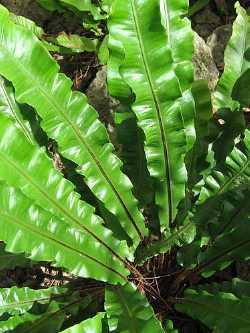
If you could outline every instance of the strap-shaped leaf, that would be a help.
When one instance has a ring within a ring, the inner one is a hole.
[[[40,319],[41,317],[41,315],[37,315],[29,313],[27,313],[21,316],[18,315],[10,317],[8,320],[4,321],[0,321],[0,333],[13,332],[14,330],[14,332],[18,331],[18,327],[19,327],[26,324],[31,325],[32,323],[33,322]]]
[[[47,289],[35,290],[31,289],[27,287],[21,288],[14,287],[8,288],[0,289],[0,315],[7,313],[11,315],[22,314],[26,312],[31,309],[35,302],[42,304],[45,304],[50,302],[52,296],[64,293],[67,290],[62,288],[52,287]]]
[[[203,285],[199,285],[194,288],[198,291],[200,291],[205,290],[211,294],[215,295],[221,292],[234,294],[237,298],[242,299],[240,298],[250,297],[250,283],[249,281],[245,281],[238,278],[235,278],[231,280],[233,281],[226,281],[220,284],[218,283],[207,284]]]
[[[152,308],[149,304],[145,296],[140,294],[137,288],[133,284],[129,283],[122,287],[114,288],[107,288],[105,295],[105,309],[107,313],[109,325],[110,332],[121,333],[129,332],[132,333],[162,333],[164,332],[159,321],[157,320],[155,316]]]
[[[193,241],[195,233],[195,228],[194,223],[187,218],[180,227],[175,229],[169,236],[152,242],[147,246],[140,245],[137,249],[135,254],[136,258],[136,264],[141,265],[146,261],[155,256],[169,252],[173,246],[177,245],[179,246],[183,246],[183,243],[188,244]]]
[[[21,191],[2,183],[0,187],[0,239],[4,240],[6,244],[6,250],[15,253],[21,253],[25,252],[26,256],[36,261],[50,261],[53,265],[66,268],[71,273],[79,276],[92,278],[110,282],[111,283],[124,283],[126,280],[127,271],[124,267],[122,262],[109,252],[107,248],[102,244],[97,242],[95,238],[91,235],[87,236],[80,228],[76,228],[53,216],[47,211],[38,206],[34,205],[31,200],[24,196]]]
[[[249,219],[243,221],[239,221],[238,225],[236,225],[234,229],[218,237],[211,247],[210,247],[199,255],[198,259],[199,265],[199,270],[202,271],[202,275],[206,277],[213,275],[216,271],[225,269],[228,266],[235,260],[245,260],[250,259],[250,236]]]
[[[203,204],[199,206],[194,214],[193,220],[196,225],[200,235],[210,238],[210,242],[217,238],[217,237],[223,233],[231,230],[237,226],[238,222],[248,217],[250,213],[250,208],[248,204],[250,193],[250,186],[246,184],[237,187],[232,190],[222,194],[214,196],[213,198],[209,199]],[[209,210],[209,216],[207,213]]]
[[[124,171],[129,177],[134,185],[136,197],[142,205],[153,199],[154,192],[152,188],[152,181],[149,176],[149,173],[147,169],[144,147],[144,134],[141,128],[138,128],[137,119],[131,108],[133,98],[131,89],[120,74],[120,67],[123,61],[124,55],[124,49],[122,43],[118,40],[116,35],[112,28],[112,21],[109,27],[108,43],[109,55],[107,66],[107,79],[109,94],[119,100],[120,104],[118,108],[116,108],[115,121],[117,132],[117,140],[121,147],[120,157],[124,163]]]
[[[152,201],[153,197],[153,182],[151,178],[147,169],[143,140],[144,135],[140,127],[138,127],[136,118],[134,114],[130,108],[127,112],[116,113],[115,118],[116,122],[117,138],[119,145],[121,145],[121,150],[120,157],[124,164],[124,172],[128,175],[132,182],[134,186],[134,190],[135,194],[139,201],[142,206]]]
[[[160,2],[147,0],[142,1],[132,0],[124,2],[114,1],[109,21],[109,28],[112,38],[113,55],[117,46],[118,58],[113,68],[119,68],[121,61],[121,48],[124,49],[125,58],[120,69],[123,77],[136,95],[136,100],[132,107],[138,119],[138,123],[145,133],[145,150],[150,174],[158,180],[156,201],[161,211],[161,223],[163,228],[168,228],[169,222],[172,222],[176,214],[176,207],[185,194],[186,172],[184,162],[184,158],[187,148],[186,135],[183,122],[182,111],[185,104],[181,98],[182,93],[178,78],[174,72],[171,48],[167,44],[166,31],[161,23]]]
[[[206,160],[208,152],[209,138],[209,123],[213,116],[212,109],[211,94],[209,90],[207,82],[203,80],[195,81],[192,87],[192,92],[194,99],[195,103],[196,115],[195,119],[196,137],[196,141],[193,148],[188,155],[187,160],[187,166],[189,178],[189,188],[193,189],[194,184],[196,184],[200,178],[202,173],[208,168],[208,164]]]
[[[235,112],[231,112],[227,109],[220,109],[216,114],[217,118],[222,120],[223,124],[216,123],[214,120],[213,125],[214,137],[215,141],[213,143],[212,148],[214,152],[214,159],[217,163],[221,163],[225,161],[227,156],[231,153],[235,145],[236,140],[243,136],[246,128],[246,124],[244,112],[242,110]]]
[[[186,289],[184,299],[180,301],[182,303],[176,305],[177,310],[185,313],[197,320],[199,320],[209,327],[215,333],[246,333],[249,331],[250,321],[250,298],[238,298],[231,293],[218,293],[215,295],[211,294],[205,290]]]
[[[120,67],[124,57],[124,50],[121,42],[117,38],[112,29],[112,21],[109,27],[108,43],[109,55],[107,67],[107,78],[109,94],[118,100],[119,100],[120,104],[116,110],[115,118],[114,118],[117,131],[117,139],[118,143],[121,147],[120,157],[124,164],[124,171],[129,177],[134,185],[136,197],[142,205],[153,199],[154,192],[152,188],[152,181],[149,176],[146,161],[144,149],[144,133],[137,123],[137,119],[131,108],[131,106],[133,99],[131,90],[120,74]]]
[[[121,104],[121,108],[125,108],[125,112],[131,111],[131,105],[133,101],[132,93],[131,89],[125,81],[121,75],[120,71],[120,67],[123,62],[125,56],[125,52],[124,47],[121,41],[117,37],[115,26],[112,19],[109,19],[107,23],[109,32],[108,39],[108,45],[109,55],[107,63],[107,79],[109,94],[119,100]],[[111,8],[114,6],[115,2],[114,1]]]
[[[35,314],[27,312],[23,315],[18,316],[18,315],[11,317],[5,321],[0,321],[0,333],[12,332],[19,333],[45,333],[43,332],[51,333],[55,333],[59,332],[63,323],[66,318],[65,308],[60,308],[56,302],[52,302],[49,306],[46,312],[41,314]],[[67,308],[70,309],[70,304]]]
[[[162,17],[162,24],[166,30],[167,36],[167,43],[170,48],[172,53],[173,63],[175,70],[176,74],[178,77],[183,91],[189,90],[193,81],[193,66],[192,62],[193,54],[193,34],[191,26],[191,22],[185,17],[183,17],[187,14],[189,7],[189,1],[185,0],[181,0],[177,2],[174,0],[160,0],[161,11]]]
[[[109,257],[114,255],[121,258],[129,256],[127,247],[124,242],[119,241],[115,239],[110,231],[102,226],[102,221],[98,216],[94,215],[94,208],[85,202],[79,200],[79,195],[74,190],[73,184],[64,178],[61,173],[55,169],[52,162],[47,156],[44,150],[30,144],[19,130],[15,126],[12,122],[7,119],[1,119],[0,124],[1,141],[0,142],[0,178],[6,181],[13,186],[19,187],[25,195],[33,200],[39,205],[65,221],[68,225],[81,230],[92,238],[93,246],[98,253],[98,246],[106,252]]]
[[[236,187],[232,190],[222,194],[216,195],[212,198],[208,199],[205,203],[196,207],[193,216],[191,220],[196,227],[196,241],[182,248],[178,252],[178,262],[185,267],[194,268],[199,262],[198,256],[202,256],[201,249],[204,245],[208,248],[206,249],[213,248],[214,243],[218,241],[220,237],[233,230],[238,226],[239,222],[248,218],[250,212],[250,208],[248,204],[250,192],[249,186],[244,185]]]
[[[86,183],[98,198],[105,204],[106,208],[118,217],[121,224],[136,246],[146,233],[142,215],[137,207],[137,202],[131,191],[132,185],[128,178],[121,172],[121,162],[113,153],[114,148],[109,141],[105,127],[97,118],[97,112],[87,104],[85,96],[78,92],[71,92],[71,86],[72,82],[63,75],[58,73],[59,67],[49,54],[43,47],[40,41],[28,31],[16,26],[10,21],[8,12],[1,6],[0,17],[0,29],[1,33],[0,46],[0,72],[12,82],[15,88],[17,101],[31,105],[35,108],[42,119],[41,125],[51,138],[57,140],[60,153],[65,157],[72,160],[80,166],[78,171],[85,176]],[[39,58],[41,66],[36,62]]]
[[[233,88],[232,94],[232,98],[240,103],[241,106],[246,107],[250,104],[250,101],[248,93],[250,85],[249,81],[250,75],[250,68],[249,68],[242,74],[236,82]]]
[[[239,78],[246,70],[250,68],[250,58],[246,56],[250,49],[250,19],[246,11],[238,2],[236,5],[236,10],[238,15],[233,25],[233,32],[231,38],[225,51],[225,63],[224,72],[221,77],[217,86],[216,91],[214,95],[214,104],[217,109],[224,108],[229,108],[233,110],[238,106],[238,102],[232,100],[231,94],[234,86],[236,82]]]
[[[245,133],[244,146],[244,150],[235,147],[229,156],[227,156],[225,163],[221,169],[216,168],[212,170],[211,174],[204,179],[205,183],[201,190],[199,198],[199,203],[203,203],[209,198],[213,197],[215,195],[221,194],[233,188],[233,187],[241,184],[250,181],[250,131],[246,129]]]
[[[33,137],[32,132],[29,126],[25,120],[24,120],[19,106],[15,100],[13,86],[1,77],[0,78],[0,112],[6,116],[14,121],[18,128],[20,128],[26,137],[31,143],[35,142]]]
[[[187,151],[192,147],[195,140],[194,119],[194,108],[192,95],[190,93],[190,89],[193,82],[193,65],[192,61],[194,49],[193,42],[193,32],[191,26],[191,22],[184,16],[188,13],[189,3],[187,0],[181,0],[177,2],[173,0],[160,0],[161,20],[166,32],[167,42],[168,48],[171,50],[173,62],[173,66],[175,73],[179,80],[179,82],[183,95],[183,99],[181,103],[181,113],[183,117],[184,125],[184,130],[186,134],[187,146]]]
[[[194,51],[193,32],[191,26],[191,22],[184,16],[188,13],[189,1],[185,0],[181,0],[177,2],[174,0],[160,0],[161,20],[166,32],[167,44],[169,50],[171,50],[173,64],[172,66],[176,75],[179,80],[179,85],[180,85],[183,97],[179,100],[181,116],[182,115],[184,131],[186,135],[186,148],[188,152],[192,148],[195,141],[196,133],[195,135],[194,121],[195,113],[193,97],[190,90],[194,79],[194,73],[192,60]]]
[[[74,326],[63,331],[63,333],[103,333],[102,321],[104,317],[104,313],[99,313],[94,317],[86,320],[77,325]]]
[[[6,320],[2,319],[0,322],[0,332],[30,333],[56,333],[61,331],[64,321],[71,320],[71,316],[75,317],[77,313],[84,310],[91,304],[91,300],[89,297],[85,297],[79,296],[79,292],[74,292],[76,293],[65,295],[61,295],[64,297],[59,297],[59,295],[55,295],[55,296],[49,304],[44,306],[35,306],[27,312],[23,314],[19,315],[15,315]]]
[[[10,17],[15,24],[20,25],[34,33],[38,38],[41,38],[43,36],[44,32],[44,30],[40,27],[33,21],[25,17],[16,15],[12,13],[10,13]]]

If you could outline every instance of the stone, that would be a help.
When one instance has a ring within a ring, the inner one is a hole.
[[[246,260],[248,261],[240,261],[236,262],[236,266],[237,276],[238,277],[243,280],[250,281],[250,260]]]
[[[207,6],[204,10],[200,11],[192,17],[193,27],[196,32],[202,37],[205,39],[218,27],[222,25],[222,23],[221,18],[217,15],[208,7]]]
[[[213,91],[215,88],[217,84],[219,76],[219,72],[214,61],[212,54],[210,49],[206,43],[203,38],[202,38],[196,33],[194,33],[194,45],[195,49],[194,54],[193,61],[195,69],[195,78],[196,80],[205,79],[208,83],[209,88]]]
[[[109,96],[107,88],[107,81],[106,83],[107,75],[107,71],[106,66],[102,66],[100,70],[97,73],[95,78],[91,83],[87,90],[86,94],[88,98],[89,102],[98,112],[101,120],[108,124],[113,123],[112,118],[113,118],[112,114],[112,110],[114,110],[119,104],[120,103],[113,98]]]
[[[210,48],[213,57],[218,69],[223,72],[224,66],[224,52],[232,33],[232,26],[233,25],[229,24],[228,25],[224,25],[215,29],[213,33],[209,36],[207,40],[207,44]]]

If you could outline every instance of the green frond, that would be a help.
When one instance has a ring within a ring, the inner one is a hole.
[[[243,142],[243,147],[241,148],[235,147],[226,159],[225,163],[219,168],[214,168],[210,174],[204,180],[204,185],[201,190],[199,197],[199,204],[204,203],[207,199],[212,197],[215,195],[221,194],[233,188],[242,184],[248,183],[250,180],[250,131],[246,130],[244,134],[245,138]]]
[[[104,313],[100,313],[95,316],[95,317],[85,320],[79,324],[78,324],[63,331],[61,332],[64,333],[103,333],[103,328],[102,321],[104,317]]]
[[[224,108],[228,108],[233,111],[239,106],[238,102],[233,100],[231,96],[234,86],[236,82],[239,78],[246,70],[250,68],[250,59],[246,57],[246,52],[248,52],[250,47],[250,19],[245,9],[237,1],[236,5],[237,17],[233,25],[233,32],[230,40],[225,51],[224,60],[225,64],[224,71],[218,83],[216,90],[214,94],[214,104],[217,109]]]
[[[105,295],[105,309],[107,313],[110,332],[120,333],[131,332],[135,333],[139,332],[150,333],[162,333],[164,332],[159,321],[156,318],[151,307],[148,302],[145,296],[140,294],[140,293],[134,285],[129,283],[122,287],[112,288],[107,288]]]
[[[114,0],[108,24],[111,37],[109,41],[112,59],[109,80],[111,87],[111,92],[116,96],[127,98],[129,94],[129,86],[135,95],[135,99],[132,108],[138,120],[138,124],[145,133],[145,151],[150,174],[157,180],[156,193],[156,203],[159,207],[160,211],[162,229],[168,229],[176,216],[177,206],[185,195],[185,186],[187,179],[184,157],[187,151],[192,145],[194,139],[193,126],[194,113],[193,108],[193,100],[188,90],[193,77],[192,67],[189,62],[192,51],[192,45],[185,47],[182,56],[186,55],[185,60],[178,54],[179,46],[177,42],[173,60],[169,37],[174,38],[173,45],[176,41],[176,29],[169,32],[165,25],[166,21],[172,24],[175,20],[185,27],[181,32],[181,39],[191,35],[191,31],[188,31],[187,21],[173,16],[186,10],[187,2],[183,1],[177,5],[170,1],[171,7],[166,6],[169,2],[155,2],[130,0],[122,3]],[[182,68],[185,78],[188,79],[182,87],[176,74],[180,72]],[[126,84],[117,82],[121,75]],[[177,64],[173,63],[176,58]]]
[[[25,252],[26,256],[35,261],[48,261],[58,267],[63,267],[73,274],[84,277],[93,278],[114,283],[125,283],[128,272],[125,268],[118,254],[112,253],[110,249],[105,246],[101,240],[97,241],[91,234],[87,235],[81,228],[71,225],[64,221],[57,218],[39,206],[34,205],[32,201],[23,195],[21,191],[2,183],[0,186],[0,214],[1,218],[0,225],[0,238],[7,244],[6,251],[14,253],[21,253]]]
[[[179,301],[181,303],[176,305],[176,309],[187,314],[193,318],[202,322],[215,333],[233,333],[237,332],[248,333],[250,322],[250,297],[238,297],[233,294],[233,292],[217,292],[214,294],[209,291],[207,291],[205,287],[200,290],[200,288],[194,288],[185,290],[184,298]]]
[[[113,154],[114,148],[109,141],[105,127],[98,119],[97,112],[88,104],[84,95],[79,92],[71,92],[72,82],[59,72],[59,67],[36,37],[29,31],[13,24],[5,7],[0,7],[1,54],[0,63],[0,73],[13,83],[16,93],[16,97],[19,102],[31,105],[42,119],[41,126],[50,138],[57,140],[60,153],[66,158],[71,160],[79,165],[78,172],[83,175],[88,186],[109,211],[117,216],[122,226],[133,242],[135,248],[147,233],[142,215],[137,206],[137,202],[132,193],[132,185],[128,178],[121,172],[122,162]],[[39,58],[41,66],[37,66],[37,58]]]

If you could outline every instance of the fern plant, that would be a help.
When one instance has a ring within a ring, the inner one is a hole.
[[[248,332],[250,321],[250,283],[237,278],[226,279],[217,275],[238,260],[245,260],[250,258],[249,198],[250,160],[250,133],[244,121],[242,100],[237,88],[248,68],[249,18],[244,9],[237,5],[238,16],[234,24],[233,33],[225,54],[225,70],[212,97],[205,81],[194,82],[192,61],[193,53],[193,35],[190,23],[186,17],[188,10],[188,0],[154,0],[104,1],[101,8],[88,1],[39,1],[50,10],[68,7],[79,15],[89,11],[95,21],[108,17],[108,38],[105,42],[109,52],[107,64],[107,81],[110,95],[120,101],[113,120],[116,126],[116,142],[111,142],[108,132],[84,94],[71,89],[72,83],[60,70],[58,65],[50,54],[42,33],[34,23],[9,13],[5,7],[0,7],[0,147],[0,239],[4,244],[1,249],[0,258],[4,268],[48,262],[56,269],[63,268],[70,281],[62,286],[39,290],[17,286],[0,289],[0,332],[50,333],[105,332],[157,333],[181,331],[187,315],[200,322],[215,332]],[[54,142],[64,164],[70,166],[78,181],[57,169],[46,148],[45,134]],[[213,106],[217,112],[213,115]]]

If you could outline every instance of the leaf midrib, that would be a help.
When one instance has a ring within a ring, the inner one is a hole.
[[[235,180],[243,174],[244,174],[244,172],[250,165],[250,160],[248,156],[247,159],[245,163],[242,166],[237,172],[234,172],[234,170],[231,171],[234,173],[233,176],[228,178],[225,182],[220,188],[217,192],[212,193],[212,196],[211,194],[207,197],[206,198],[204,202],[204,200],[199,204],[202,204],[206,202],[209,198],[212,198],[216,196],[214,195],[223,194],[229,187],[230,189],[230,185],[234,183]],[[204,188],[206,188],[206,184],[205,183]],[[212,173],[212,176],[214,179],[213,175]]]
[[[141,252],[139,252],[140,256],[139,257],[140,260],[138,262],[140,265],[149,259],[154,257],[160,254],[166,253],[171,247],[176,240],[178,240],[182,233],[186,231],[187,229],[193,225],[193,222],[188,222],[187,224],[182,226],[176,231],[171,234],[168,238],[156,241],[155,240],[156,244],[152,243],[147,248],[143,248]],[[153,251],[156,247],[157,251]]]
[[[239,320],[248,324],[250,324],[250,320],[248,321],[247,319],[243,319],[240,317],[235,316],[230,313],[226,313],[223,311],[219,310],[219,309],[218,305],[216,308],[207,304],[207,303],[191,299],[187,297],[187,298],[182,299],[181,302],[194,303],[192,304],[200,305],[204,307],[206,307],[216,313],[216,312],[230,318],[238,321]]]
[[[102,166],[101,163],[96,157],[90,146],[87,143],[82,136],[80,131],[71,121],[66,115],[65,112],[61,111],[60,105],[59,105],[52,99],[50,97],[45,90],[43,90],[38,81],[38,85],[40,89],[40,90],[47,100],[49,100],[51,104],[52,104],[58,113],[62,115],[64,119],[69,125],[73,130],[81,145],[82,145],[86,148],[88,152],[100,171],[107,183],[111,188],[112,192],[114,193],[123,209],[134,227],[141,240],[143,240],[143,237],[134,219],[130,213],[129,209],[123,200],[122,197],[111,180],[112,178],[108,176],[106,172]],[[36,79],[35,82],[37,82]]]
[[[248,244],[249,242],[250,244],[250,239],[246,239],[248,240],[241,241],[237,243],[237,244],[230,248],[223,251],[216,255],[211,259],[206,262],[200,264],[202,265],[198,266],[198,271],[203,271],[203,270],[216,262],[227,255],[235,250]]]
[[[1,209],[0,210],[0,215],[7,219],[10,223],[14,223],[15,224],[19,227],[21,226],[23,229],[35,234],[36,235],[37,234],[41,237],[49,240],[52,244],[54,243],[67,249],[70,251],[74,252],[81,256],[84,256],[110,271],[111,271],[116,274],[124,280],[127,281],[127,278],[119,272],[101,262],[97,259],[82,251],[78,250],[74,248],[69,244],[53,238],[47,234],[41,231],[40,229],[34,228],[30,225],[29,226],[24,223],[19,219],[18,218],[8,214]]]
[[[244,174],[244,172],[248,167],[250,164],[250,159],[248,158],[247,157],[246,163],[244,163],[242,167],[241,167],[239,171],[234,174],[233,177],[229,178],[223,185],[218,192],[219,194],[225,192],[228,187],[239,177],[243,174]]]
[[[10,308],[14,308],[14,309],[19,307],[20,306],[28,304],[32,304],[31,305],[35,302],[39,302],[46,301],[51,299],[51,296],[46,296],[48,297],[38,297],[32,300],[31,299],[24,301],[15,301],[15,303],[9,303],[5,305],[0,305],[0,311],[7,309],[8,310]]]
[[[154,86],[153,80],[150,73],[149,66],[146,55],[140,31],[137,12],[134,0],[130,0],[131,4],[133,18],[135,24],[134,24],[138,38],[140,52],[148,82],[150,86],[152,95],[156,110],[157,114],[157,118],[159,126],[164,153],[164,162],[167,185],[168,198],[169,218],[169,225],[172,221],[173,217],[173,194],[172,183],[171,181],[172,177],[170,167],[168,143],[164,129],[163,120],[161,114],[161,105],[159,101],[157,96],[156,89]]]
[[[7,164],[8,162],[13,167],[26,179],[46,198],[46,200],[53,204],[56,208],[60,210],[66,218],[71,220],[76,225],[92,236],[94,238],[108,250],[123,263],[126,264],[126,260],[121,257],[108,245],[102,240],[93,232],[90,230],[77,219],[72,215],[70,214],[70,210],[65,209],[62,205],[58,204],[60,203],[52,197],[48,195],[48,192],[44,191],[40,185],[33,181],[33,179],[28,175],[21,170],[23,169],[20,168],[14,163],[9,159],[7,158],[6,153],[4,156],[0,151],[0,158],[1,160],[1,155],[3,160],[7,160]]]
[[[133,323],[135,318],[131,312],[125,300],[124,299],[122,292],[118,289],[116,290],[118,295],[119,295],[121,303],[122,303],[123,307],[127,313],[129,318],[129,322],[132,323]],[[136,325],[130,324],[129,325],[129,326],[131,330],[130,332],[133,333],[139,333],[136,330]]]
[[[10,109],[12,113],[14,118],[22,130],[26,137],[32,145],[34,142],[31,138],[26,128],[23,124],[16,112],[12,102],[7,93],[3,82],[0,82],[0,89],[2,92],[8,104],[9,108]]]
[[[74,305],[82,302],[84,300],[81,298],[77,300],[70,303],[59,309],[52,311],[48,313],[45,313],[45,315],[32,322],[30,325],[30,328],[27,329],[26,332],[27,333],[31,331],[36,327],[40,325],[43,321],[48,320],[52,317],[56,316],[61,313],[64,313],[66,309],[67,309]]]
[[[58,114],[60,114],[69,125],[72,129],[81,145],[85,147],[102,175],[108,184],[111,188],[113,193],[114,193],[128,218],[131,222],[136,232],[141,240],[143,240],[143,232],[141,232],[129,210],[126,204],[122,198],[122,196],[116,188],[112,181],[112,177],[109,177],[106,172],[103,168],[100,161],[96,158],[94,153],[91,148],[84,139],[81,134],[81,132],[71,121],[66,115],[66,114],[62,109],[60,105],[54,99],[50,98],[50,95],[43,88],[40,84],[40,82],[35,79],[27,70],[22,64],[14,59],[15,66],[20,68],[26,73],[27,77],[32,78],[31,81],[36,84],[33,86],[39,87],[39,91],[44,95],[46,100],[52,105]],[[9,59],[13,60],[12,56],[9,51],[5,49],[9,56]],[[57,73],[58,77],[61,74]],[[42,115],[40,115],[42,118],[43,119]]]

